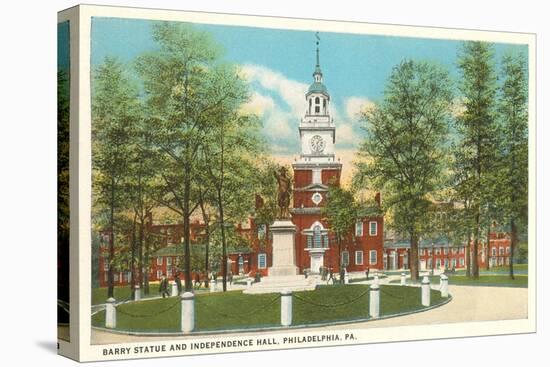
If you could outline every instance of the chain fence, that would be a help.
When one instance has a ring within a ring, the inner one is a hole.
[[[316,302],[300,296],[296,294],[293,294],[293,298],[295,298],[307,304],[314,305],[314,306],[327,308],[342,307],[356,302],[360,299],[362,298],[369,293],[370,289],[367,289],[367,290],[361,293],[361,294],[354,298],[350,300],[344,302],[329,304],[327,304]]]

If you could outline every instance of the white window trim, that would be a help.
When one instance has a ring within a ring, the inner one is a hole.
[[[358,265],[363,265],[364,259],[364,255],[362,250],[357,250],[359,251],[355,251],[355,264]],[[362,261],[358,261],[358,256],[360,253],[360,260]]]
[[[358,237],[362,237],[363,235],[363,225],[364,225],[362,221],[357,221],[355,225],[355,235]]]
[[[267,266],[267,255],[264,253],[260,253],[262,254],[258,254],[258,268],[261,269],[265,269]],[[264,263],[262,267],[261,264],[260,258],[264,258],[263,263]]]
[[[167,265],[170,266],[172,265],[172,257],[167,257]]]
[[[369,253],[369,264],[372,265],[376,265],[377,263],[377,251],[375,250],[370,250]],[[374,255],[374,261],[372,261],[373,259],[373,253]]]
[[[345,250],[343,250],[342,253],[342,263],[344,266],[348,266],[350,262],[349,261],[349,251]],[[345,261],[346,259],[347,256],[347,261]],[[344,255],[345,254],[347,255]]]
[[[163,258],[161,257],[157,257],[157,265],[161,266],[162,264],[163,266]]]
[[[377,236],[378,222],[376,221],[370,221],[369,224],[369,235],[372,236]],[[375,224],[374,229],[375,229],[373,234],[372,228],[372,224],[374,223]]]

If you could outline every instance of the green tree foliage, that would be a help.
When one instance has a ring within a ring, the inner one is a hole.
[[[338,246],[338,262],[339,266],[343,266],[341,257],[342,247],[352,231],[357,220],[359,208],[355,200],[352,192],[338,186],[330,185],[325,206],[321,208],[321,212],[323,219],[327,221]]]
[[[135,122],[140,120],[139,110],[139,102],[137,89],[126,74],[124,66],[114,58],[107,57],[102,64],[95,70],[92,88],[92,138],[93,180],[93,195],[95,203],[109,212],[107,225],[109,229],[111,238],[109,244],[108,297],[113,297],[113,278],[115,251],[115,242],[117,227],[115,219],[117,212],[125,209],[125,194],[123,189],[126,172],[128,168],[131,151],[130,145]]]
[[[518,232],[526,232],[528,212],[528,100],[526,61],[521,55],[506,55],[502,61],[502,76],[503,80],[500,92],[500,102],[498,107],[499,117],[502,128],[502,173],[500,179],[502,186],[502,199],[505,217],[510,225],[511,237],[510,277],[514,279],[513,263],[518,241]]]
[[[394,67],[386,86],[383,100],[374,110],[363,112],[362,117],[366,138],[360,147],[358,154],[363,158],[362,163],[357,164],[357,173],[354,178],[355,187],[365,187],[381,191],[383,195],[385,212],[390,214],[391,219],[390,226],[399,233],[405,234],[410,238],[411,246],[410,268],[413,281],[418,279],[418,241],[425,231],[426,218],[430,204],[430,195],[440,187],[445,153],[444,142],[447,136],[450,104],[452,99],[450,83],[447,72],[436,66],[426,63],[407,60]]]
[[[494,69],[493,54],[493,48],[491,44],[474,41],[464,43],[459,56],[458,65],[462,73],[460,88],[464,101],[464,112],[456,118],[456,129],[460,138],[455,150],[455,173],[460,176],[456,179],[458,196],[467,203],[468,210],[464,212],[468,217],[467,221],[473,224],[472,233],[473,239],[472,260],[472,275],[475,279],[479,279],[479,266],[478,261],[479,247],[482,236],[482,227],[484,219],[488,225],[490,214],[488,210],[495,201],[495,195],[498,191],[498,178],[496,172],[498,168],[498,127],[496,121],[496,74]]]

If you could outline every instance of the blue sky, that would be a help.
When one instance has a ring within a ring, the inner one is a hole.
[[[196,24],[197,28],[211,33],[224,50],[224,60],[241,65],[250,82],[252,94],[252,99],[248,106],[252,112],[258,113],[264,122],[263,131],[275,155],[288,158],[298,155],[298,124],[305,108],[304,92],[311,82],[315,63],[315,32],[261,28]],[[393,67],[405,58],[435,62],[448,70],[453,78],[457,79],[459,75],[456,65],[457,52],[462,44],[458,41],[335,33],[321,33],[320,61],[325,83],[331,95],[331,109],[337,128],[337,147],[343,156],[343,162],[349,161],[362,136],[361,130],[356,116],[361,107],[377,101],[382,97],[385,83]],[[117,56],[121,61],[129,63],[142,52],[153,50],[157,47],[151,36],[152,21],[110,18],[92,18],[92,66],[98,66],[106,56]],[[527,53],[527,46],[495,44],[495,55],[498,61],[506,51]]]

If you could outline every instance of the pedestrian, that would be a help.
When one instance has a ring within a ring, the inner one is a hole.
[[[345,271],[345,267],[341,265],[339,273],[340,277],[340,284],[344,284]]]
[[[233,279],[233,275],[232,271],[229,271],[228,276],[228,280],[230,285],[232,285]]]
[[[329,268],[329,278],[328,276],[327,284],[329,284],[332,280],[332,284],[334,284],[334,278],[333,269],[331,268]]]
[[[178,295],[179,296],[181,294],[182,290],[182,285],[180,277],[180,271],[176,272],[175,279],[174,278],[177,287]]]
[[[369,277],[370,267],[367,267],[366,272],[366,278],[368,281]]]
[[[197,270],[195,273],[194,283],[194,287],[197,288],[200,288],[202,283],[200,277],[200,271]],[[198,287],[197,286],[198,284]]]
[[[166,276],[166,274],[162,274],[159,287],[159,292],[163,299],[164,298],[168,296],[169,296],[168,287],[168,280]]]

